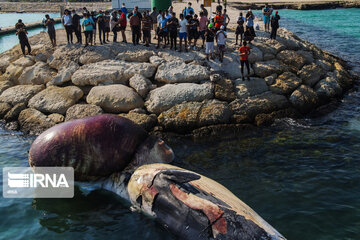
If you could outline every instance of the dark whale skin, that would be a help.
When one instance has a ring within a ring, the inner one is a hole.
[[[74,168],[75,176],[75,180],[90,180],[107,176],[115,172],[123,170],[130,162],[137,148],[149,135],[142,127],[125,118],[116,115],[108,114],[100,115],[71,121],[59,124],[47,130],[37,137],[30,148],[29,155],[29,163],[31,167],[42,166],[50,167],[53,166],[70,166]]]

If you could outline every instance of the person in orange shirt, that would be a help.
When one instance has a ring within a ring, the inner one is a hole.
[[[224,18],[221,14],[221,11],[218,11],[216,16],[214,18],[214,23],[216,32],[219,31],[224,22]]]
[[[250,76],[249,78],[250,73],[250,69],[249,64],[248,57],[250,53],[250,47],[248,46],[246,41],[244,41],[242,46],[239,48],[239,52],[241,67],[242,80],[244,81],[245,80],[244,73],[244,65],[246,65],[247,69],[247,80],[250,80]]]

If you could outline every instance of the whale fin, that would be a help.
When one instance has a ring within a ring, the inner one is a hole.
[[[192,172],[175,169],[170,169],[163,171],[159,174],[161,175],[160,177],[174,182],[182,184],[183,183],[187,183],[191,181],[198,180],[202,177],[201,176],[197,174]]]

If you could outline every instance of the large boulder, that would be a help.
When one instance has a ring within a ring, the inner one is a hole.
[[[317,107],[318,103],[318,97],[315,91],[311,88],[305,85],[301,85],[299,88],[292,93],[289,99],[292,105],[302,113],[306,113]]]
[[[4,78],[15,83],[19,83],[17,81],[20,76],[25,68],[34,65],[35,63],[34,57],[30,56],[26,56],[18,59],[9,65],[6,69],[4,74],[3,75]]]
[[[0,118],[3,118],[6,114],[6,113],[12,109],[12,106],[8,103],[1,103],[0,101]]]
[[[10,56],[2,56],[0,63],[0,74],[5,72],[7,67],[10,65]]]
[[[275,59],[273,60],[261,62],[258,62],[254,64],[253,63],[253,68],[256,75],[262,78],[264,78],[272,74],[277,73],[275,74],[280,74],[285,71],[287,67],[281,62]]]
[[[243,118],[254,119],[257,114],[264,113],[270,113],[282,109],[289,107],[289,102],[285,96],[276,94],[269,92],[267,92],[260,95],[253,96],[245,99],[237,99],[230,103],[230,106],[234,113],[236,115]]]
[[[284,72],[283,74],[279,75],[276,79],[274,84],[269,87],[272,92],[278,94],[289,95],[297,88],[301,85],[302,81],[300,78],[299,78],[294,74],[290,72]]]
[[[25,68],[21,75],[18,79],[19,84],[27,85],[28,84],[38,85],[41,84],[45,84],[50,81],[55,74],[56,74],[54,70],[50,69],[49,65],[43,62],[37,62],[35,65]]]
[[[155,66],[158,67],[160,65],[165,62],[165,59],[162,58],[158,56],[152,56],[149,58],[149,62]]]
[[[254,46],[252,47],[251,48],[250,54],[248,58],[248,59],[250,63],[253,63],[263,61],[263,57],[264,57],[263,53],[258,47]]]
[[[116,113],[127,112],[133,109],[138,108],[142,108],[144,105],[143,99],[131,88],[128,87],[121,84],[112,84],[114,85],[101,86],[97,86],[92,88],[89,93],[86,99],[87,103],[96,105],[101,107],[104,111],[112,113]]]
[[[326,101],[330,98],[336,97],[341,95],[342,93],[342,89],[336,78],[333,73],[328,73],[326,78],[325,78],[321,80],[316,84],[314,88],[318,96],[320,101],[324,103]]]
[[[183,62],[165,62],[159,66],[155,76],[155,80],[166,83],[170,83],[193,82],[199,82],[204,80],[208,80],[210,76],[210,72],[204,67],[199,65],[190,64],[186,64]]]
[[[128,51],[119,53],[116,58],[119,60],[130,62],[149,62],[149,58],[155,55],[156,55],[154,51],[141,49],[143,50],[135,51]]]
[[[318,58],[315,62],[315,64],[321,67],[325,72],[329,72],[334,70],[334,66],[329,62],[325,60],[319,59]]]
[[[153,76],[156,70],[155,66],[149,63],[130,63],[112,60],[103,61],[86,65],[83,66],[72,75],[72,81],[75,85],[82,86],[90,85],[109,84],[117,83],[126,84],[129,79],[136,74],[141,74],[145,77],[149,78]]]
[[[167,84],[161,87],[155,89],[149,92],[145,105],[148,111],[152,113],[159,114],[171,108],[171,107],[181,103],[185,101],[202,101],[206,99],[210,99],[214,96],[212,84],[208,83],[201,84],[189,83],[182,83],[180,84]]]
[[[242,79],[238,79],[234,81],[235,93],[238,98],[246,98],[250,96],[258,95],[265,92],[269,90],[269,89],[264,79],[260,78],[251,78],[251,80],[249,81],[243,81]]]
[[[79,59],[79,63],[82,65],[90,64],[113,58],[115,58],[115,56],[111,50],[109,46],[90,46],[92,47],[88,48],[86,52],[80,55]]]
[[[17,104],[9,111],[7,113],[4,117],[4,119],[8,122],[12,121],[17,120],[17,119],[19,115],[22,110],[26,109],[26,104],[24,103],[19,103]]]
[[[156,85],[153,85],[151,81],[143,76],[139,74],[135,74],[134,76],[130,78],[129,83],[130,87],[134,88],[139,95],[144,98],[146,97],[149,91],[156,88]]]
[[[61,87],[51,86],[40,92],[30,99],[28,106],[31,108],[34,108],[42,112],[47,113],[58,113],[64,115],[69,107],[73,105],[82,98],[83,94],[82,90],[75,86]]]
[[[305,60],[305,64],[310,64],[314,62],[315,61],[314,58],[313,53],[311,51],[299,50],[297,51],[296,52],[296,53],[301,55]]]
[[[234,100],[235,100],[236,96],[235,95],[233,83],[230,79],[222,78],[217,81],[216,81],[214,89],[215,98],[219,100],[230,102]]]
[[[304,66],[297,74],[303,81],[305,84],[311,87],[315,85],[323,76],[325,73],[323,69],[319,66],[314,63],[313,64],[307,65]]]
[[[189,63],[193,61],[203,60],[202,59],[197,52],[184,52],[178,53],[180,52],[169,51],[171,52],[160,52],[159,51],[158,56],[164,59],[169,62],[182,62]]]
[[[139,125],[148,131],[150,131],[157,123],[157,118],[155,114],[148,115],[143,113],[130,112],[126,114],[118,114],[121,116],[127,118],[132,121]]]
[[[178,132],[187,132],[193,129],[209,125],[220,124],[228,123],[232,113],[227,103],[216,100],[207,100],[203,102],[188,102],[184,103],[174,106],[168,110],[160,114],[158,118],[159,123],[167,130],[172,130]]]
[[[0,82],[0,94],[5,90],[11,87],[12,85],[13,87],[13,83],[11,81],[3,80],[1,81]]]
[[[44,85],[16,85],[18,86],[11,87],[5,90],[0,96],[0,102],[4,102],[9,103],[12,105],[15,105],[19,103],[27,103],[33,96],[39,92],[44,89]]]
[[[80,56],[81,56],[87,52],[87,50],[83,48],[83,46],[76,44],[68,46],[61,46],[56,49],[53,54],[47,61],[49,65],[51,68],[59,70],[69,64],[67,63],[71,61],[78,63],[79,63],[79,60]]]
[[[275,55],[277,54],[277,50],[274,48],[272,44],[269,44],[265,41],[268,40],[260,37],[259,37],[251,44],[255,46],[264,54],[270,54]]]
[[[72,61],[71,61],[65,66],[67,67],[62,67],[58,72],[51,80],[52,81],[48,82],[48,85],[61,85],[66,82],[70,81],[73,74],[74,73],[78,70],[80,66],[76,63]]]
[[[67,109],[66,114],[65,121],[67,121],[84,118],[92,116],[99,115],[103,113],[103,110],[99,106],[88,104],[76,104]]]
[[[285,50],[278,53],[279,54],[275,57],[280,60],[286,64],[296,67],[299,70],[305,65],[306,61],[306,60],[302,55],[295,51],[291,50]]]
[[[39,134],[51,127],[55,125],[55,123],[49,118],[44,114],[37,110],[32,108],[28,108],[20,112],[18,119],[19,122],[21,127],[21,130],[25,132],[29,132],[31,134]]]

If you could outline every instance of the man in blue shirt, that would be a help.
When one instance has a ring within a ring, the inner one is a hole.
[[[89,42],[92,46],[93,32],[94,26],[95,24],[89,13],[87,13],[85,14],[84,15],[85,18],[82,23],[83,30],[84,28],[85,38],[85,47],[88,46]]]
[[[122,7],[119,9],[123,12],[121,13],[124,13],[126,17],[128,13],[126,6],[125,8],[125,3],[122,3]]]
[[[190,1],[188,4],[188,7],[184,9],[183,13],[185,17],[188,15],[190,15],[190,12],[195,13],[194,9],[191,7],[192,5]]]
[[[167,22],[168,20],[165,15],[165,12],[162,12],[162,17],[160,21],[159,20],[159,25],[158,40],[158,44],[156,48],[159,48],[162,40],[163,39],[165,40],[168,35],[167,26]],[[167,47],[166,46],[165,41],[164,44],[163,48]]]

